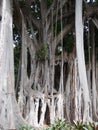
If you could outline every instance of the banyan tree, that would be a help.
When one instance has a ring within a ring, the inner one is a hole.
[[[70,122],[77,121],[89,122],[98,121],[98,54],[98,40],[97,36],[98,30],[98,5],[97,1],[89,0],[91,1],[81,0],[0,0],[0,127],[5,130],[11,128],[11,129],[18,128],[22,125],[27,123],[35,127],[39,127],[45,124],[49,125],[57,119],[65,119]]]

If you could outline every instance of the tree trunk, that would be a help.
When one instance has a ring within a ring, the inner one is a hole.
[[[14,90],[13,92],[14,85],[14,81],[13,64],[13,48],[12,50],[13,46],[12,40],[13,42],[12,29],[12,14],[11,5],[11,1],[9,1],[3,0],[2,3],[2,15],[1,13],[2,19],[0,23],[1,24],[0,33],[0,65],[0,96],[1,96],[0,99],[0,121],[2,122],[0,122],[4,129],[9,129],[10,127],[13,128],[14,126],[13,117],[12,102],[12,98],[11,100]]]
[[[93,113],[94,119],[98,119],[97,110],[96,112],[97,108],[97,103],[96,105],[97,101],[97,95],[96,82],[96,74],[95,65],[96,67],[95,58],[95,37],[94,33],[95,35],[94,31],[94,27],[91,23],[91,37],[92,51],[92,99]]]
[[[13,60],[14,62],[13,55],[13,40],[12,23],[12,1],[10,0],[2,0],[4,1],[0,1],[0,9],[2,8],[1,14],[2,18],[2,20],[0,22],[0,126],[1,124],[4,129],[14,129],[16,126],[17,123],[17,127],[18,129],[20,123],[21,126],[24,122],[20,116],[19,113],[18,108],[16,102],[14,88],[14,66]],[[17,118],[18,120],[19,118],[20,122],[18,122]]]
[[[79,75],[80,81],[80,86],[83,91],[84,108],[83,115],[83,120],[84,122],[88,122],[92,120],[92,116],[91,103],[89,92],[89,90],[87,80],[86,71],[85,62],[84,53],[84,49],[83,42],[84,44],[83,37],[83,28],[82,13],[82,0],[76,0],[76,5],[75,9],[76,7],[75,14],[76,14],[75,16],[75,20],[76,36],[76,47],[78,62]]]

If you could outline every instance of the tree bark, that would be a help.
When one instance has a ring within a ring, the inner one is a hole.
[[[83,115],[83,120],[84,122],[88,122],[92,120],[92,115],[91,106],[91,102],[90,98],[88,85],[87,80],[86,71],[85,62],[84,53],[84,49],[83,42],[84,44],[83,37],[83,28],[82,13],[82,0],[76,0],[75,13],[75,20],[76,36],[76,47],[78,62],[79,75],[80,81],[80,86],[83,91],[84,108]]]
[[[14,84],[14,80],[13,63],[13,45],[12,40],[13,42],[12,35],[12,14],[11,1],[9,0],[8,1],[4,0],[2,2],[2,21],[0,22],[1,26],[0,31],[0,65],[1,63],[0,68],[0,121],[2,122],[0,122],[4,129],[9,129],[11,126],[12,128],[14,127],[13,116],[12,103],[12,99]],[[11,56],[10,54],[11,52]]]
[[[0,31],[0,123],[4,129],[13,129],[17,127],[17,128],[24,123],[24,122],[19,114],[19,113],[15,97],[14,86],[14,66],[13,60],[14,62],[13,53],[13,40],[12,23],[12,1],[10,0],[3,0],[2,3],[2,21],[0,22],[1,26]],[[20,121],[19,123],[18,120],[16,120],[19,119]],[[17,125],[17,121],[18,123]]]
[[[98,119],[97,110],[96,112],[97,108],[97,103],[96,105],[97,101],[97,95],[96,82],[96,74],[95,65],[96,67],[95,58],[95,38],[94,27],[91,23],[91,37],[92,51],[92,99],[93,113],[94,119]]]

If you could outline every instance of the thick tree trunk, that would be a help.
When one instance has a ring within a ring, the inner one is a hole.
[[[0,23],[1,24],[0,33],[0,122],[4,129],[9,129],[10,127],[13,128],[14,126],[13,117],[12,102],[12,98],[11,100],[14,91],[13,90],[14,86],[14,82],[13,63],[13,50],[12,52],[13,45],[12,40],[13,42],[12,29],[12,17],[11,2],[10,0],[6,1],[7,0],[3,0],[2,3],[2,15],[1,13],[2,19]]]
[[[2,9],[2,14],[1,12],[2,20],[0,22],[0,27],[1,25],[0,32],[0,126],[1,124],[3,128],[7,130],[8,129],[14,129],[16,126],[17,123],[17,129],[18,128],[20,123],[21,126],[24,122],[20,116],[19,113],[15,97],[14,86],[14,66],[13,60],[14,62],[13,55],[13,41],[12,24],[12,1],[10,0],[2,0],[4,1],[0,1],[0,5]],[[20,122],[17,121],[21,120],[20,121]]]
[[[87,80],[86,71],[85,62],[84,53],[83,38],[83,25],[82,21],[83,23],[82,18],[82,0],[76,0],[76,5],[75,9],[76,7],[75,14],[76,14],[75,16],[75,20],[76,36],[76,48],[77,52],[78,64],[79,74],[80,82],[80,86],[83,91],[84,108],[83,115],[83,120],[84,122],[88,122],[91,121],[92,117],[91,102],[90,98],[88,85]]]

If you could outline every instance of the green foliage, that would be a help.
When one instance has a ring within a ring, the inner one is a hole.
[[[71,130],[73,127],[68,123],[66,122],[65,124],[65,120],[61,120],[59,118],[56,122],[55,120],[55,123],[50,125],[50,127],[45,130]]]
[[[35,130],[35,129],[28,125],[23,125],[23,126],[18,129],[20,130]]]
[[[54,124],[51,124],[48,128],[44,128],[40,130],[97,130],[95,124],[93,123],[84,123],[81,121],[79,121],[75,122],[75,120],[73,125],[69,123],[65,120],[57,119],[59,120],[56,120]],[[20,130],[35,130],[35,129],[28,125],[23,125],[23,126],[18,129]]]
[[[42,130],[95,130],[95,125],[90,123],[86,124],[88,123],[84,123],[81,121],[79,121],[75,122],[74,120],[74,125],[71,124],[64,120],[57,119],[59,120],[55,121],[55,123],[50,125],[48,128]]]
[[[84,126],[83,123],[84,122],[79,121],[81,122],[78,121],[76,122],[74,122],[75,128],[77,130],[82,130]]]
[[[75,124],[74,129],[75,130],[95,130],[95,128],[94,124],[88,123],[84,123],[81,121],[76,121],[78,122],[74,122],[74,126]]]
[[[46,48],[45,44],[42,44],[39,50],[37,50],[35,56],[36,54],[36,59],[40,61],[45,61],[43,60],[48,59],[47,55],[46,57],[47,50],[47,46]]]

